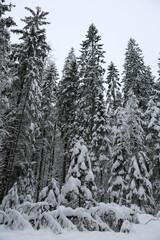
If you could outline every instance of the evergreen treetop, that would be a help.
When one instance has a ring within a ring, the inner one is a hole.
[[[139,106],[143,109],[145,109],[146,104],[148,100],[148,96],[149,96],[152,90],[153,86],[153,78],[149,68],[145,66],[144,61],[143,54],[142,56],[142,51],[139,46],[133,38],[131,38],[128,43],[125,55],[124,71],[123,74],[124,75],[123,79],[124,87],[123,87],[125,103],[128,100],[130,91],[133,91],[139,102]]]
[[[106,81],[107,87],[106,100],[107,108],[107,112],[113,119],[114,111],[122,104],[121,101],[121,94],[120,90],[121,86],[119,77],[119,73],[117,68],[114,64],[112,61],[108,67],[107,77]]]

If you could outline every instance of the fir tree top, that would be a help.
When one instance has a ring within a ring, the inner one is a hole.
[[[128,100],[130,90],[133,91],[139,102],[139,106],[143,109],[145,109],[147,101],[148,101],[148,97],[151,93],[153,85],[153,78],[151,73],[150,68],[145,66],[143,57],[142,52],[135,40],[131,38],[128,43],[128,44],[125,55],[124,71],[123,73],[124,77],[123,78],[124,86],[123,91],[124,89],[124,95],[125,101]]]
[[[102,67],[101,64],[106,62],[104,60],[104,55],[105,51],[102,50],[103,44],[98,43],[101,39],[100,35],[98,35],[98,31],[94,24],[92,24],[89,26],[89,30],[87,32],[86,36],[86,40],[83,41],[81,45],[82,47],[80,53],[81,51],[81,55],[79,59],[80,67],[80,75],[81,75],[86,78],[89,73],[90,77],[96,77],[103,76],[103,75],[105,71]]]

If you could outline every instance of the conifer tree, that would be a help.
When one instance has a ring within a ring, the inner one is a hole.
[[[81,45],[81,55],[79,58],[80,80],[80,92],[78,117],[79,121],[80,131],[80,135],[84,138],[88,145],[91,156],[92,156],[93,170],[98,172],[97,177],[100,186],[103,180],[102,177],[104,175],[101,170],[104,170],[103,165],[107,166],[109,151],[108,126],[106,116],[106,110],[104,100],[104,89],[103,85],[104,81],[103,79],[104,73],[104,68],[101,66],[104,62],[104,52],[102,49],[103,45],[99,42],[102,38],[98,35],[98,31],[93,23],[91,24],[87,33],[86,38]]]
[[[10,27],[15,25],[15,23],[11,17],[5,18],[4,19],[3,14],[5,14],[5,12],[9,10],[9,9],[8,5],[1,4],[0,7],[0,101],[0,107],[1,115],[0,115],[2,118],[2,112],[3,106],[2,104],[8,103],[7,100],[7,95],[6,93],[7,89],[11,87],[12,81],[11,68],[10,60],[9,56],[11,51],[10,38],[10,34],[9,29]]]
[[[73,208],[80,207],[85,207],[87,203],[88,202],[92,202],[95,196],[96,192],[96,186],[94,182],[94,176],[92,170],[90,159],[88,154],[88,150],[83,139],[81,139],[76,142],[72,152],[72,158],[68,173],[66,177],[66,181],[63,187],[62,186],[61,197],[61,201],[62,203],[73,207]]]
[[[112,152],[112,156],[111,161],[112,161],[111,172],[109,180],[109,189],[108,187],[109,198],[110,202],[114,202],[121,205],[126,203],[126,194],[127,184],[126,179],[128,160],[129,154],[130,154],[128,145],[129,145],[127,131],[128,126],[126,122],[124,122],[125,117],[124,112],[124,108],[120,107],[116,110],[115,115],[117,120],[116,125],[112,130],[113,140]]]
[[[147,109],[145,113],[145,115],[147,123],[147,134],[146,138],[148,149],[148,155],[152,162],[152,176],[153,192],[155,200],[155,201],[158,205],[160,203],[159,199],[160,199],[160,153],[160,102],[160,92],[157,90],[155,90],[149,101],[147,105]]]
[[[158,73],[160,77],[160,58],[158,58]]]
[[[152,76],[149,68],[145,66],[144,61],[142,54],[142,50],[139,47],[135,40],[131,38],[128,43],[128,44],[125,55],[124,72],[123,71],[124,78],[123,76],[124,87],[123,89],[124,93],[124,97],[125,103],[128,99],[130,90],[133,91],[139,102],[139,107],[140,107],[145,110],[146,109],[146,105],[148,101],[148,97],[150,96],[152,90],[153,84],[153,78]]]
[[[158,60],[158,73],[159,77],[156,82],[155,84],[155,88],[157,88],[160,92],[160,57]]]
[[[77,115],[77,110],[78,84],[79,86],[78,79],[78,67],[76,58],[74,53],[74,49],[72,48],[69,53],[65,61],[62,78],[60,82],[59,81],[58,94],[58,120],[62,138],[64,146],[64,154],[63,175],[63,183],[65,180],[66,174],[68,170],[70,163],[70,154],[71,144],[74,137],[78,134]]]
[[[35,198],[36,190],[36,178],[34,172],[33,174],[33,170],[30,166],[26,166],[25,169],[26,173],[25,171],[24,176],[20,176],[17,183],[18,190],[19,202],[22,203],[26,201],[28,201],[33,202]]]
[[[6,144],[4,147],[5,156],[4,160],[4,168],[6,184],[4,186],[6,193],[8,190],[21,174],[23,175],[24,171],[25,162],[32,164],[33,160],[37,161],[37,154],[38,150],[36,144],[36,139],[39,135],[39,124],[41,116],[40,110],[41,96],[40,82],[41,80],[44,63],[46,57],[49,49],[48,45],[46,41],[45,29],[41,27],[46,24],[46,15],[49,13],[43,12],[38,6],[35,11],[26,7],[26,10],[30,11],[31,16],[25,17],[22,21],[26,24],[22,30],[14,30],[13,33],[21,34],[20,43],[13,46],[13,51],[12,58],[15,62],[16,80],[14,81],[12,86],[14,90],[10,100],[13,102],[12,107],[6,117],[10,121],[8,127],[9,136],[6,140]]]
[[[117,69],[113,62],[112,61],[108,67],[107,78],[106,84],[107,82],[107,91],[106,96],[107,112],[110,113],[110,111],[113,115],[113,113],[121,104],[121,96],[120,89],[121,85],[120,83],[119,74]]]
[[[127,204],[129,207],[132,204],[136,204],[142,209],[147,210],[149,207],[154,208],[154,200],[152,194],[151,173],[150,169],[151,162],[147,155],[147,147],[145,144],[145,133],[144,129],[145,123],[143,120],[144,118],[141,110],[138,106],[138,101],[133,93],[134,92],[130,92],[128,101],[126,103],[124,109],[117,109],[117,125],[114,131],[113,159],[113,165],[111,169],[111,176],[109,180],[109,188],[110,200],[120,204]]]
[[[53,178],[52,178],[48,186],[44,187],[41,191],[39,195],[39,201],[43,201],[48,202],[51,206],[56,208],[59,202],[59,198],[60,194],[59,187],[57,181]]]
[[[10,27],[14,26],[16,24],[15,23],[11,17],[6,18],[3,16],[6,12],[11,10],[11,6],[3,4],[4,0],[0,5],[0,202],[1,202],[3,194],[3,189],[5,178],[4,173],[3,175],[4,164],[3,157],[4,153],[3,150],[5,142],[5,138],[9,135],[7,127],[8,123],[6,119],[6,115],[9,109],[12,104],[9,100],[9,97],[12,91],[11,89],[13,80],[14,78],[14,73],[12,67],[12,62],[10,58],[11,51],[10,36],[10,30],[9,32]]]
[[[2,202],[2,209],[5,210],[10,209],[8,208],[16,209],[17,209],[17,208],[19,204],[19,198],[18,194],[17,183],[14,183],[14,184],[10,190],[9,190],[7,195],[4,198]]]
[[[57,88],[58,74],[56,66],[54,62],[50,61],[49,61],[44,69],[41,86],[42,92],[41,114],[40,127],[40,135],[37,141],[37,145],[38,145],[40,150],[39,155],[39,162],[37,172],[37,177],[38,181],[37,188],[37,198],[39,194],[39,192],[44,186],[48,185],[51,180],[53,176],[53,170],[55,150],[56,133],[57,125]]]
[[[130,92],[129,98],[126,104],[125,109],[125,118],[124,120],[128,126],[128,135],[129,147],[130,155],[128,159],[128,172],[126,177],[127,185],[127,193],[126,198],[128,206],[132,204],[136,204],[142,209],[147,209],[148,205],[154,207],[154,200],[152,194],[152,185],[150,181],[150,161],[146,154],[145,137],[145,133],[143,128],[144,124],[142,112],[138,107],[138,101],[133,93],[134,92]]]
[[[81,55],[79,59],[80,76],[81,90],[80,103],[82,111],[82,120],[81,118],[82,126],[82,130],[81,130],[85,136],[84,136],[87,141],[91,141],[92,137],[93,130],[92,129],[94,124],[93,121],[95,113],[95,102],[99,100],[99,94],[103,93],[104,89],[103,84],[104,67],[103,69],[102,65],[104,62],[104,51],[102,50],[102,46],[99,42],[102,38],[98,35],[98,31],[94,25],[93,23],[89,28],[89,29],[86,36],[86,40],[82,42],[81,47],[82,45],[81,51]]]

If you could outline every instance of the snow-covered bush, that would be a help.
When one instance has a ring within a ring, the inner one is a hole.
[[[31,223],[31,224],[33,228],[38,230],[39,229],[42,227],[41,220],[42,222],[42,217],[44,212],[49,212],[47,211],[53,210],[53,209],[52,205],[50,205],[46,202],[30,203],[32,202],[24,202],[18,209],[19,211],[26,220]]]
[[[17,187],[17,183],[15,183],[12,188],[8,191],[8,193],[4,198],[2,202],[1,208],[4,210],[6,210],[10,208],[14,209],[18,209],[17,208],[19,204],[19,199]]]
[[[62,228],[61,225],[57,222],[58,221],[54,219],[50,213],[51,212],[44,212],[41,217],[41,226],[42,228],[46,228],[47,227],[53,231],[53,233],[58,234],[59,234],[62,232]]]
[[[72,230],[87,231],[114,231],[118,232],[120,231],[125,232],[129,232],[131,227],[131,223],[138,223],[138,219],[136,213],[132,209],[112,203],[113,204],[107,204],[101,203],[94,207],[88,209],[80,207],[73,210],[71,207],[59,206],[55,211],[54,207],[46,202],[30,203],[32,202],[25,202],[21,204],[17,210],[13,209],[9,209],[5,212],[0,210],[0,224],[4,224],[11,229],[17,229],[22,230],[26,228],[33,228],[37,230],[46,228],[50,228],[55,234],[60,234],[63,229]]]
[[[57,210],[53,211],[52,212],[51,214],[55,220],[56,219],[59,222],[62,228],[66,228],[69,230],[76,230],[83,231],[87,230],[92,231],[105,231],[110,230],[110,229],[107,224],[92,217],[89,211],[83,208],[79,208],[73,209],[69,207],[60,206]]]
[[[42,201],[49,202],[47,203],[53,206],[53,207],[57,207],[59,200],[59,196],[60,194],[59,187],[57,182],[53,177],[49,185],[43,188],[39,195],[39,199],[40,203]]]
[[[129,233],[131,229],[131,223],[127,220],[126,219],[123,223],[121,228],[120,231],[125,233]]]
[[[8,218],[6,213],[5,212],[0,210],[0,224],[2,224],[6,225],[8,221]]]
[[[144,212],[140,209],[140,207],[135,204],[132,204],[130,208],[136,213],[139,213],[140,214]]]
[[[52,204],[48,204],[47,202],[37,202],[39,203],[24,202],[18,209],[24,219],[28,221],[34,229],[38,230],[42,228],[49,228],[56,234],[62,233],[61,232],[61,227],[57,221],[51,216],[51,210],[55,209],[54,208]]]
[[[35,176],[32,170],[27,166],[26,167],[27,172],[26,176],[22,177],[23,176],[19,177],[17,185],[18,185],[18,189],[19,199],[20,203],[22,203],[26,201],[30,201],[33,202],[35,195]]]
[[[16,211],[18,210],[12,209],[7,209],[6,212],[0,211],[0,222],[1,224],[5,224],[6,226],[12,230],[22,230],[27,229],[25,228],[31,229],[32,227],[28,221],[24,219],[20,212]]]
[[[160,217],[160,210],[157,214],[157,219],[159,219]]]
[[[61,195],[60,199],[61,203],[67,206],[71,206],[73,208],[85,206],[88,201],[93,201],[94,195],[96,191],[96,187],[94,181],[94,176],[92,171],[90,159],[88,154],[88,150],[83,140],[81,139],[77,141],[73,149],[72,155],[72,159],[67,176],[66,177],[66,181],[61,191]]]
[[[91,215],[94,219],[100,220],[105,223],[113,230],[117,232],[120,231],[122,226],[123,222],[127,220],[132,223],[139,223],[138,218],[136,214],[133,210],[129,208],[124,206],[120,206],[114,203],[109,204],[99,203],[98,206],[90,208],[89,211]]]

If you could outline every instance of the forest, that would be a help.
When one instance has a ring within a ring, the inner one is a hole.
[[[135,39],[130,38],[125,50],[122,80],[116,65],[111,61],[107,69],[103,68],[105,61],[103,45],[97,27],[92,23],[89,27],[84,39],[80,44],[80,57],[75,56],[75,50],[71,48],[65,60],[61,79],[56,67],[56,63],[50,55],[51,48],[47,42],[46,29],[48,12],[44,12],[40,7],[33,9],[25,7],[27,16],[22,19],[25,26],[21,29],[17,29],[13,18],[6,17],[6,13],[12,10],[12,4],[7,5],[4,0],[0,4],[0,223],[5,225],[12,229],[33,228],[37,230],[48,227],[55,233],[61,233],[63,229],[75,230],[129,232],[131,223],[138,223],[137,213],[147,213],[155,215],[160,211],[160,79],[153,76],[151,68],[145,65],[143,53]],[[13,44],[10,39],[11,33],[18,34],[19,42]],[[160,77],[160,59],[157,59],[157,69]]]

